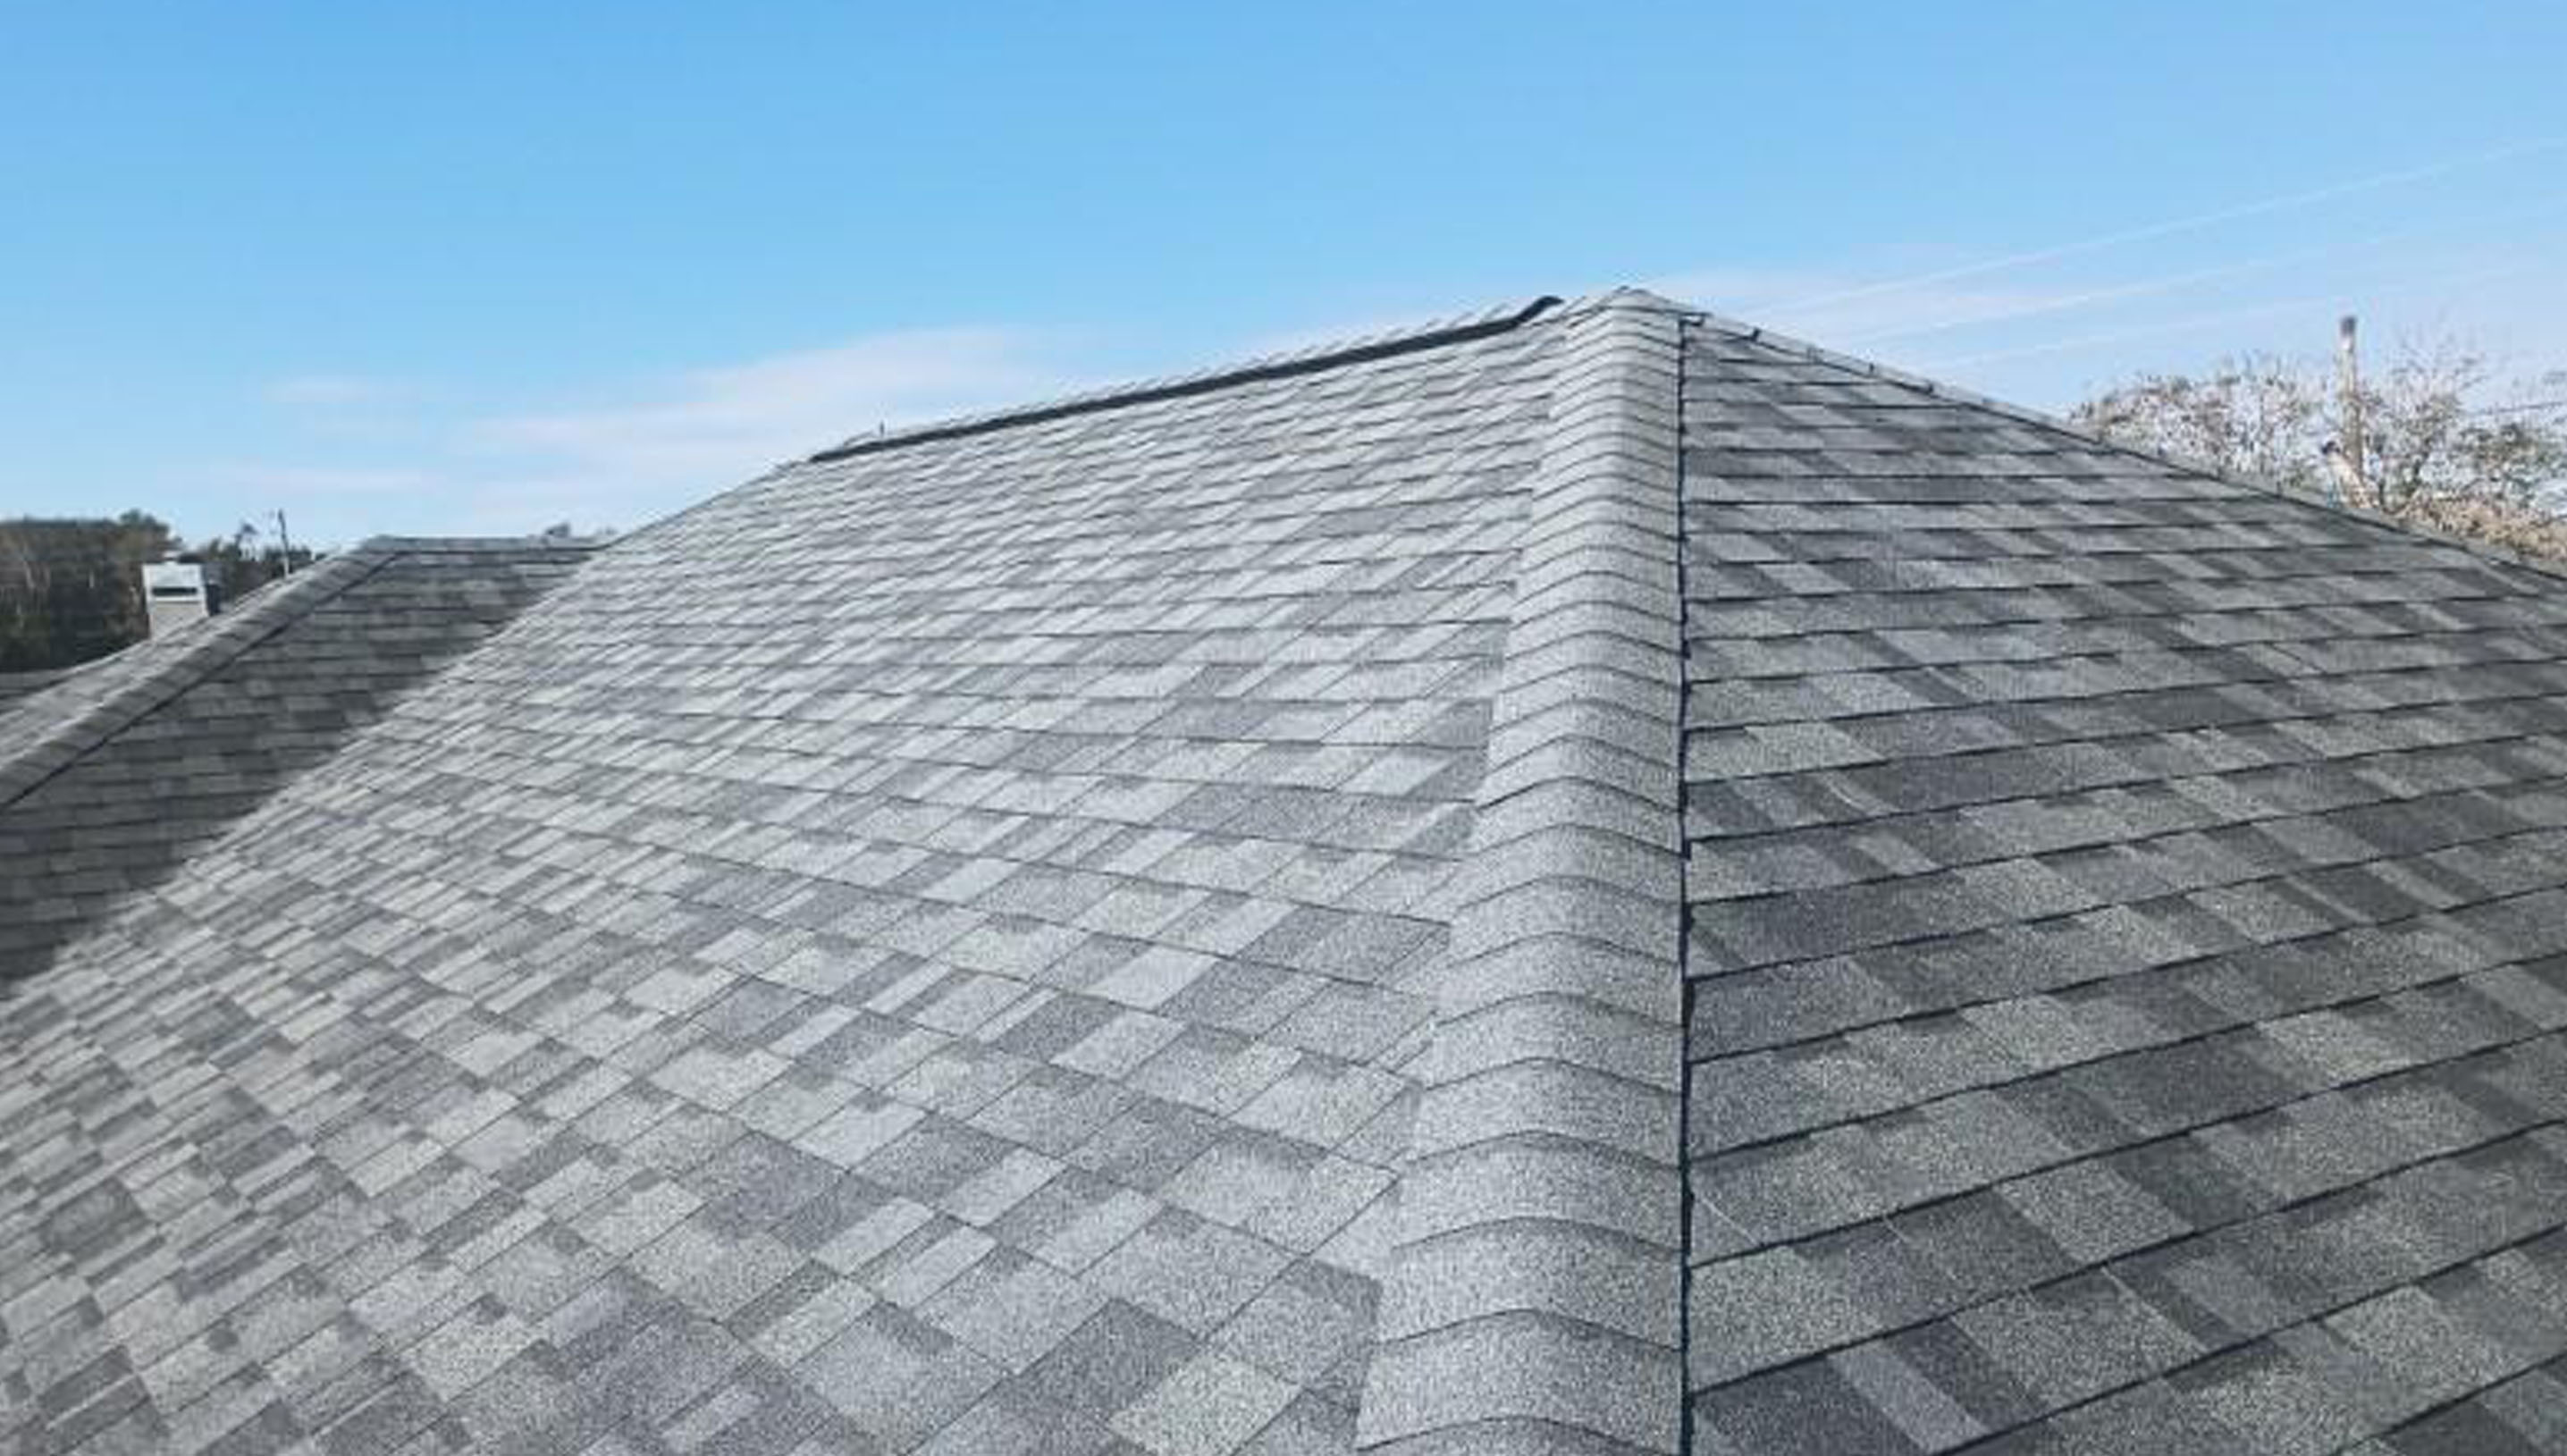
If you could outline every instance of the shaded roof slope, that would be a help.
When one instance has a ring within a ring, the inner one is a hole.
[[[143,644],[71,674],[0,711],[0,982],[39,973],[52,949],[120,900],[158,882],[184,857],[299,771],[327,759],[358,728],[387,712],[393,700],[471,648],[568,573],[588,548],[559,542],[405,540],[377,539],[243,599],[238,609]]]
[[[2556,578],[2123,450],[1701,320],[1687,326],[1683,427],[1691,1348],[1697,1451],[2049,1451],[2558,1450],[2567,1442],[2567,593]]]

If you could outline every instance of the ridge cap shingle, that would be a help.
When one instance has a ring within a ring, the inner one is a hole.
[[[1427,976],[1439,1017],[1425,1055],[1410,1147],[1434,1162],[1437,1212],[1407,1206],[1387,1271],[1357,1433],[1360,1448],[1411,1456],[1461,1446],[1541,1452],[1674,1453],[1681,1420],[1681,899],[1676,756],[1681,681],[1676,557],[1676,320],[1648,296],[1620,290],[1564,307],[1552,322],[1565,331],[1547,443],[1533,480],[1524,537],[1550,539],[1550,551],[1521,559],[1509,644],[1535,639],[1568,660],[1534,686],[1510,677],[1494,700],[1481,807],[1549,786],[1609,789],[1635,808],[1608,831],[1568,812],[1548,822],[1490,814],[1475,831],[1446,959]],[[1586,562],[1597,551],[1642,564],[1633,574],[1597,576]],[[1599,1158],[1620,1168],[1609,1210],[1593,1196]],[[1630,746],[1655,741],[1653,774]],[[1594,874],[1601,841],[1611,874]]]

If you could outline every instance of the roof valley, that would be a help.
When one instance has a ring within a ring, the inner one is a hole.
[[[1401,1237],[1388,1272],[1358,1437],[1368,1451],[1674,1452],[1679,1445],[1681,1226],[1681,867],[1675,758],[1681,691],[1676,549],[1677,318],[1654,298],[1623,291],[1568,313],[1549,430],[1523,531],[1506,656],[1450,953],[1430,986],[1439,1012],[1401,1188]]]

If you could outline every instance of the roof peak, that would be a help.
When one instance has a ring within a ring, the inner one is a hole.
[[[1470,313],[1405,325],[1281,353],[1254,356],[1185,373],[1119,384],[1050,400],[854,437],[804,457],[806,463],[821,463],[915,444],[966,437],[1099,411],[1202,394],[1242,384],[1298,375],[1476,340],[1504,333],[1545,316],[1568,317],[1614,307],[1702,318],[1704,311],[1635,285],[1622,285],[1572,299],[1547,294]]]

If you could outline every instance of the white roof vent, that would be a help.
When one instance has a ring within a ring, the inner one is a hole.
[[[211,606],[202,567],[195,563],[163,562],[143,565],[143,577],[150,636],[157,637],[211,614]]]

